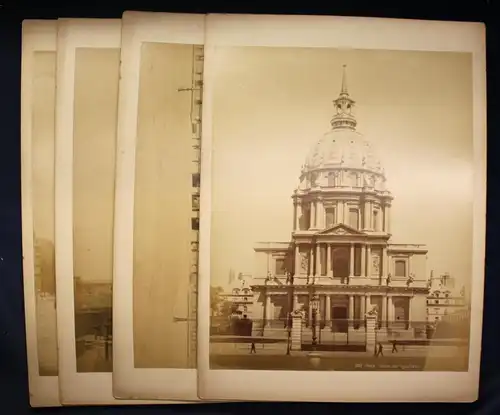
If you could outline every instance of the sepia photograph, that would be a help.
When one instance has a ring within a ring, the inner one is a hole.
[[[58,322],[59,371],[61,400],[62,404],[108,404],[117,403],[112,395],[112,318],[113,238],[114,195],[116,148],[116,122],[118,107],[118,91],[120,63],[120,42],[121,20],[59,19],[58,24],[58,42],[56,108],[56,217],[55,221],[57,314]]]
[[[40,376],[57,376],[57,345],[54,250],[54,205],[55,201],[54,184],[54,172],[55,98],[56,52],[35,52],[34,57],[33,103],[32,124],[33,131],[32,142],[32,164],[33,185],[32,190],[33,212],[35,275],[39,369]]]
[[[123,16],[117,138],[117,167],[115,209],[113,304],[113,395],[119,399],[147,399],[197,401],[197,302],[201,119],[204,61],[204,16],[165,13],[125,12]]]
[[[202,80],[203,47],[186,44],[148,43],[143,44],[141,52],[137,124],[137,135],[134,196],[134,248],[133,265],[134,359],[136,368],[196,368],[196,330],[194,308],[196,304],[196,252],[191,252],[192,242],[197,243],[197,211],[192,203],[198,195],[198,187],[193,186],[193,174],[199,174],[199,153],[200,93],[193,88],[200,89]]]
[[[210,326],[210,369],[346,371],[468,371],[469,356],[474,184],[472,53],[316,48],[216,47],[213,54],[212,117],[212,176]]]
[[[30,404],[35,407],[42,406],[59,406],[58,378],[57,325],[55,289],[54,239],[55,197],[54,185],[55,179],[55,114],[56,72],[56,43],[57,21],[23,21],[23,41],[21,102],[22,120],[21,130],[22,164],[23,263],[28,366],[30,389]]]
[[[112,302],[114,185],[115,179],[116,125],[120,56],[120,48],[77,48],[75,54],[74,136],[73,153],[73,219],[75,331],[77,366],[77,372],[112,372],[112,324],[111,320]]]

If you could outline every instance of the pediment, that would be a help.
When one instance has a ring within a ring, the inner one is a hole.
[[[337,224],[337,225],[319,232],[316,234],[321,235],[353,235],[351,236],[358,235],[364,235],[364,233],[344,224]]]

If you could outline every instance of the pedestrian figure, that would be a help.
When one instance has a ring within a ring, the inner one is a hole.
[[[392,342],[392,353],[396,352],[397,353],[398,351],[397,346],[397,342],[398,341],[394,340]]]
[[[384,356],[383,353],[383,347],[381,343],[379,343],[381,342],[377,343],[376,348],[375,357],[378,357],[379,355],[383,357]]]
[[[254,353],[255,355],[256,353],[256,347],[254,342],[252,342],[251,345],[250,354]]]

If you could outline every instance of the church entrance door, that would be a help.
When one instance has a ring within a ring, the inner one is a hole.
[[[401,329],[405,328],[407,324],[406,319],[407,321],[407,311],[406,313],[407,306],[407,302],[402,298],[394,298],[394,322],[395,328]]]

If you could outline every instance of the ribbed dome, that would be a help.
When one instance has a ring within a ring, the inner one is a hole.
[[[354,130],[345,128],[337,128],[326,133],[312,148],[306,159],[305,170],[310,171],[320,168],[336,167],[346,169],[362,169],[381,174],[383,174],[383,170],[379,159],[371,143],[364,138],[362,134]]]

